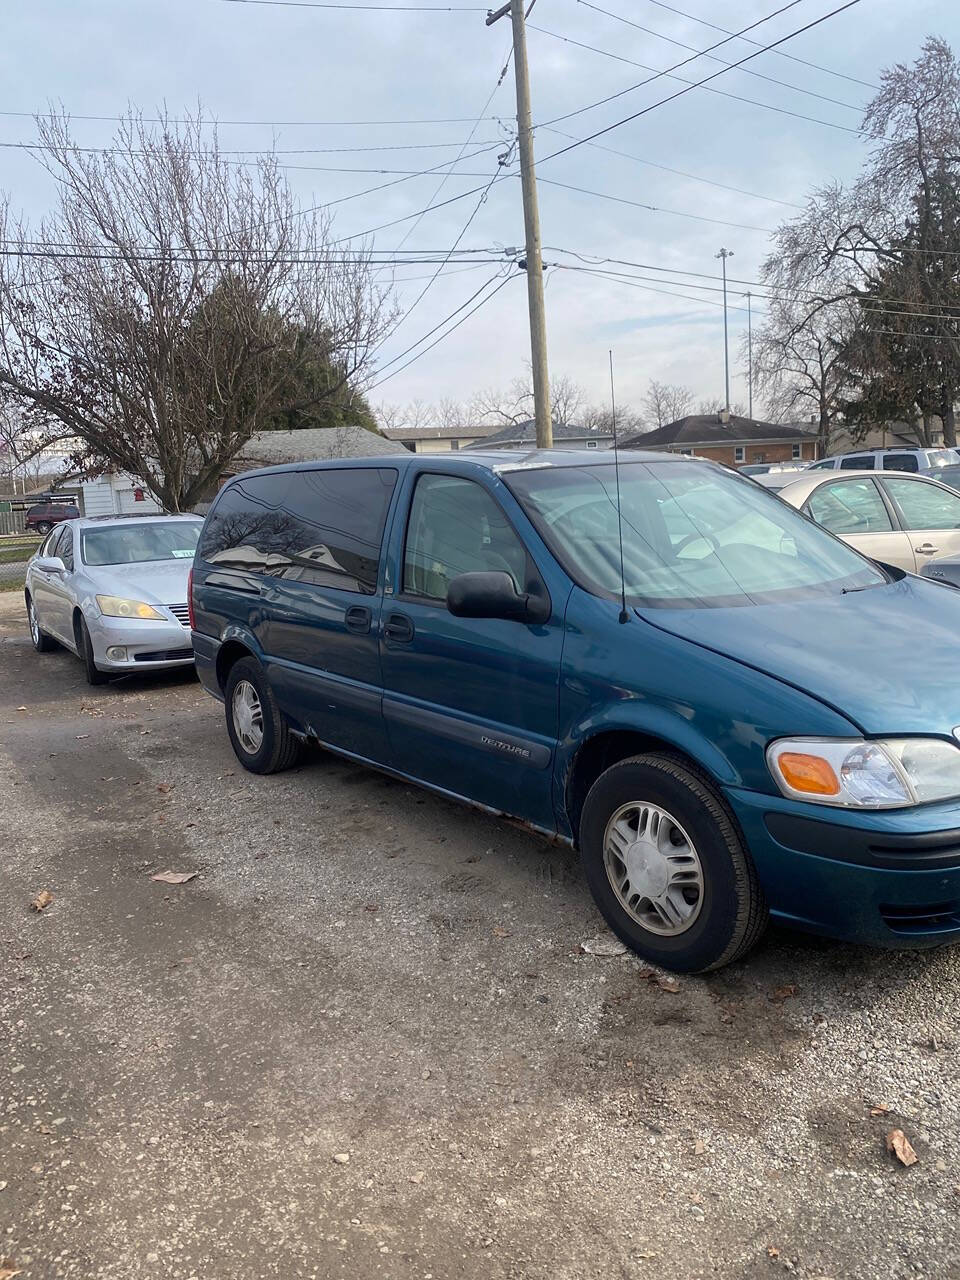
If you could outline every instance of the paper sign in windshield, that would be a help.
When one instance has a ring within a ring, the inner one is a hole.
[[[194,549],[174,549],[171,554],[175,558],[192,558],[194,555]]]

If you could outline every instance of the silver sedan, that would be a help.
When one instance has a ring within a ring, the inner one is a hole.
[[[56,526],[27,567],[25,594],[33,648],[41,653],[59,644],[77,654],[84,661],[88,683],[100,684],[112,675],[188,665],[194,661],[187,602],[188,577],[203,520],[193,516],[83,518]]]

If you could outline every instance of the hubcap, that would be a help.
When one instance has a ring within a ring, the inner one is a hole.
[[[32,599],[28,601],[28,618],[32,638],[35,645],[39,644],[39,627],[33,602]]]
[[[249,681],[240,680],[234,691],[232,701],[232,712],[234,727],[238,738],[245,751],[252,755],[257,753],[263,742],[263,715],[261,703],[254,687]]]
[[[637,801],[620,807],[609,820],[604,837],[603,856],[608,879],[621,905],[633,921],[649,931],[662,936],[673,936],[684,932],[691,927],[699,915],[703,899],[703,872],[698,854],[690,838],[673,816],[657,806]]]

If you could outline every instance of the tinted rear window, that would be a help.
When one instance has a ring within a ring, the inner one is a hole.
[[[366,467],[276,473],[240,479],[224,490],[206,521],[198,553],[207,563],[310,584],[334,587],[370,594],[376,590],[383,530],[398,472],[394,469]]]

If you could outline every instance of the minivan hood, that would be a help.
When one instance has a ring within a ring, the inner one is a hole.
[[[134,598],[152,604],[181,604],[187,601],[187,582],[193,559],[180,559],[100,566],[85,566],[85,572],[97,594],[109,594]]]
[[[960,724],[960,592],[907,574],[902,580],[879,587],[797,603],[686,610],[638,609],[640,616],[658,628],[732,658],[805,691],[842,713],[869,735],[931,734],[948,735]]]

